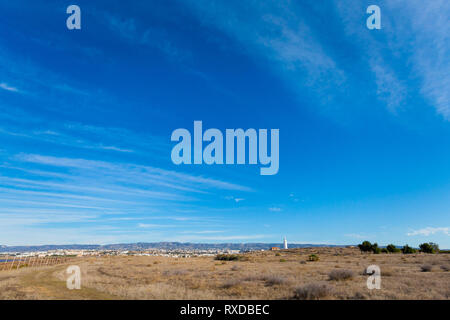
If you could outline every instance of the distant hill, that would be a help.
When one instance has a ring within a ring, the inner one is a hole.
[[[191,243],[169,242],[155,242],[151,243],[127,243],[119,244],[97,245],[84,245],[80,244],[62,245],[21,246],[0,246],[0,252],[20,252],[57,250],[55,249],[77,250],[136,250],[153,249],[188,250],[186,249],[195,250],[219,249],[240,250],[256,250],[269,249],[272,247],[282,247],[282,243],[216,243],[212,244],[204,243]],[[322,247],[339,247],[339,245],[311,244],[289,244],[289,248]]]

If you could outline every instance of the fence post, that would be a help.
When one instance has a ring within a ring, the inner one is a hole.
[[[15,255],[10,269],[10,271],[11,271],[14,265],[15,260],[16,256]]]
[[[8,260],[7,257],[3,263],[6,264]],[[2,271],[3,271],[5,267],[4,266],[3,264],[2,266]]]

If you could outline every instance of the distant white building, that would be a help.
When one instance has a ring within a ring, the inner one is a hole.
[[[287,242],[286,237],[284,237],[283,246],[284,249],[288,249],[288,245]]]

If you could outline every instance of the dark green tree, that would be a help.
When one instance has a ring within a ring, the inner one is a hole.
[[[363,252],[371,252],[372,250],[372,244],[368,241],[363,241],[365,242],[361,242],[363,243],[358,245],[358,246],[362,253]]]
[[[388,244],[386,248],[388,252],[392,253],[396,253],[401,251],[401,250],[397,248],[394,244]]]
[[[371,246],[373,247],[371,248],[373,253],[376,254],[380,254],[381,252],[381,247],[380,249],[377,243],[375,243]]]
[[[402,253],[407,254],[417,253],[416,252],[417,250],[411,247],[410,248],[407,244],[401,249]]]
[[[363,252],[371,252],[377,254],[381,253],[381,247],[380,249],[377,243],[372,244],[372,243],[368,241],[364,241],[363,243],[358,245],[358,246],[362,253]]]
[[[436,244],[431,242],[429,243],[421,243],[419,247],[421,252],[428,253],[435,253],[439,252],[439,246]]]

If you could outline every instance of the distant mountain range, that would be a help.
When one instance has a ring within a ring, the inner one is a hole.
[[[216,243],[212,244],[202,243],[191,243],[169,242],[154,242],[152,243],[127,243],[119,244],[97,245],[83,245],[79,244],[65,245],[52,245],[30,246],[0,246],[0,252],[20,252],[43,251],[54,250],[58,249],[73,250],[134,250],[157,249],[167,249],[174,250],[178,249],[183,250],[206,250],[210,249],[225,250],[256,250],[269,249],[272,247],[282,247],[282,243]],[[322,247],[343,247],[338,245],[318,244],[289,244],[289,248]]]

